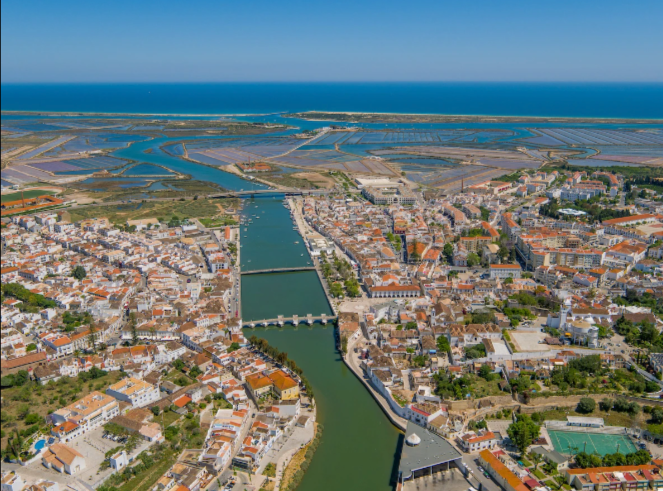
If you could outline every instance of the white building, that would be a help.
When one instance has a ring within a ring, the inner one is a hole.
[[[61,443],[57,443],[52,445],[46,450],[42,456],[42,463],[46,468],[57,470],[58,472],[65,473],[72,475],[80,472],[86,468],[86,463],[84,458],[79,452],[72,448]]]
[[[493,432],[487,431],[480,431],[478,434],[471,430],[470,432],[457,436],[457,441],[466,453],[476,452],[481,450],[494,448],[497,443],[497,437]]]
[[[13,469],[12,471],[8,471],[2,472],[1,485],[1,491],[22,491],[26,483],[20,475],[16,473]]]
[[[134,407],[143,407],[160,400],[160,392],[157,387],[147,382],[132,377],[128,377],[112,385],[106,390],[106,394],[111,396],[120,401],[124,401],[130,403]]]
[[[126,451],[123,450],[110,457],[110,467],[116,471],[120,471],[125,468],[129,464],[128,459]]]
[[[116,399],[111,396],[95,391],[81,399],[52,413],[50,417],[53,422],[57,426],[51,432],[58,437],[57,430],[62,425],[68,426],[75,425],[76,429],[72,427],[68,432],[65,441],[69,441],[77,436],[85,433],[104,424],[114,417],[119,415],[119,405]]]
[[[521,278],[522,269],[519,265],[509,264],[490,264],[490,278],[492,279],[496,278],[505,279],[510,277],[516,279]]]

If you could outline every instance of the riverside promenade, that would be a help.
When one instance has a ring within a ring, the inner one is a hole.
[[[307,250],[313,262],[313,268],[316,272],[319,278],[320,283],[322,286],[329,304],[335,316],[338,316],[338,301],[332,297],[327,280],[325,279],[321,269],[319,258],[312,255],[307,242],[307,237],[315,232],[306,222],[300,209],[301,201],[288,198],[288,204],[292,213],[293,220],[306,244]]]
[[[354,348],[362,337],[361,330],[357,330],[348,341],[348,353],[343,356],[343,361],[364,385],[392,423],[395,426],[402,431],[406,431],[407,420],[401,417],[393,411],[388,402],[372,385],[369,379],[365,375],[360,366],[359,356],[354,353]]]

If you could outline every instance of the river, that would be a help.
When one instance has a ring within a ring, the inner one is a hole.
[[[399,433],[388,420],[362,384],[345,365],[335,347],[334,327],[316,324],[312,327],[307,326],[276,328],[256,328],[255,334],[287,353],[303,370],[313,387],[318,408],[318,420],[324,427],[322,442],[299,488],[303,491],[367,490],[386,491],[393,489],[391,483],[392,468],[396,459]],[[242,281],[242,316],[244,320],[275,318],[279,315],[332,314],[316,272],[297,272],[245,276]],[[299,234],[293,230],[293,223],[282,201],[266,198],[245,201],[245,215],[257,215],[263,217],[254,221],[243,234],[242,261],[245,270],[306,265],[310,260]]]
[[[184,138],[171,138],[163,137],[141,142],[132,143],[129,147],[114,151],[111,155],[115,157],[160,165],[181,173],[191,175],[192,179],[207,182],[213,182],[229,190],[243,190],[266,189],[266,185],[243,179],[231,173],[211,167],[197,164],[169,155],[159,148],[167,143],[180,141]],[[186,137],[187,140],[197,139],[194,137]],[[211,139],[209,136],[204,139]]]
[[[324,427],[322,441],[300,486],[300,491],[391,491],[393,469],[397,461],[399,432],[389,421],[361,383],[345,365],[335,347],[334,327],[316,324],[312,327],[256,328],[255,333],[288,354],[304,371],[314,390],[318,412],[318,420]],[[241,228],[241,260],[243,270],[306,266],[311,260],[281,197],[264,197],[244,199],[243,215],[253,223]],[[253,275],[242,278],[242,320],[274,319],[279,315],[332,314],[323,289],[315,271]],[[264,186],[246,181],[224,171],[178,159],[163,152],[159,147],[178,138],[160,138],[149,141],[134,143],[130,147],[113,152],[113,156],[160,165],[190,175],[194,179],[215,183],[227,189],[250,189]]]

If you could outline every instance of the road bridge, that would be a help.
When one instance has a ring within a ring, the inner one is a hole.
[[[228,191],[207,195],[207,198],[213,199],[214,198],[242,197],[246,196],[265,195],[275,195],[298,196],[315,196],[331,194],[334,191],[321,189],[313,190],[302,190],[291,188],[293,189],[272,189],[250,190]]]
[[[332,315],[321,314],[320,316],[314,316],[310,313],[305,316],[294,315],[291,317],[287,317],[280,315],[276,318],[256,320],[244,322],[243,327],[249,327],[254,328],[257,326],[262,326],[266,327],[270,325],[276,325],[280,327],[284,326],[287,323],[297,326],[301,321],[311,325],[316,322],[322,323],[323,325],[330,321],[334,321],[337,317]]]
[[[316,267],[312,266],[306,266],[302,267],[294,267],[278,268],[264,269],[248,271],[242,271],[241,274],[242,275],[267,274],[272,273],[293,272],[304,271],[314,271]]]

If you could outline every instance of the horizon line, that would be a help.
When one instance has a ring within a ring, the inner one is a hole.
[[[489,80],[484,81],[478,80],[359,80],[269,80],[242,80],[232,81],[228,80],[190,81],[133,81],[129,80],[115,81],[106,81],[0,81],[0,85],[47,85],[82,84],[134,84],[138,85],[145,84],[264,84],[622,84],[663,85],[663,80],[657,81],[611,80],[612,81],[590,80]]]

